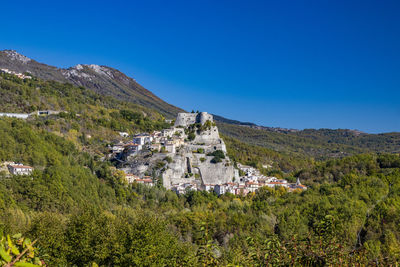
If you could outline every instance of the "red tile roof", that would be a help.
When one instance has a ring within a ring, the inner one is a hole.
[[[14,168],[28,168],[26,169],[30,168],[28,169],[33,169],[33,167],[25,165],[8,165]]]

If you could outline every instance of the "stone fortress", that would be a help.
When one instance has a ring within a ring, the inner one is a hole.
[[[205,112],[199,113],[179,113],[173,127],[163,130],[161,140],[166,144],[178,139],[182,140],[174,149],[164,153],[153,153],[151,157],[144,156],[144,153],[138,153],[130,161],[130,166],[128,171],[141,177],[156,172],[162,177],[164,187],[168,189],[180,184],[192,184],[199,189],[207,189],[208,185],[222,184],[232,182],[238,174],[234,169],[233,164],[226,154],[226,147],[224,142],[219,136],[218,128],[213,121],[213,116]],[[214,156],[206,155],[219,150],[222,151],[225,157],[221,162],[212,162]],[[172,159],[164,166],[162,171],[156,170],[157,163],[168,157]],[[191,130],[195,134],[195,138],[191,140],[188,139],[188,134]]]

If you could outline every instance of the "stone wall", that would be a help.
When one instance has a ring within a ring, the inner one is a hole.
[[[180,126],[186,127],[190,125],[195,123],[199,123],[203,124],[208,120],[212,122],[213,122],[213,117],[212,115],[207,113],[208,112],[202,112],[198,113],[179,113],[177,117],[174,125],[175,127]]]
[[[179,126],[183,126],[186,127],[189,125],[196,123],[197,113],[179,113],[177,117],[174,125],[175,127]]]
[[[218,129],[216,126],[212,126],[211,129],[203,131],[199,134],[196,134],[196,139],[195,137],[194,143],[198,143],[199,144],[203,143],[207,145],[218,144],[219,144],[221,139],[220,140]]]
[[[198,116],[198,121],[196,121],[202,124],[203,124],[208,120],[212,122],[213,122],[213,117],[212,115],[207,113],[208,112],[201,112]]]

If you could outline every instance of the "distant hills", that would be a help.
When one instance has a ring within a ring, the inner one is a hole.
[[[223,123],[219,122],[218,126],[221,133],[227,136],[235,138],[249,144],[260,146],[280,152],[314,157],[316,159],[339,158],[356,154],[373,152],[380,153],[400,153],[400,133],[396,132],[392,133],[372,134],[363,133],[358,131],[343,129],[309,129],[293,131],[282,131],[277,128],[268,129],[264,127],[258,129],[246,126]]]
[[[400,133],[369,134],[353,130],[311,129],[301,130],[272,127],[260,126],[250,122],[243,122],[214,115],[214,119],[218,124],[220,131],[223,135],[238,139],[248,144],[260,146],[280,152],[305,156],[309,156],[319,159],[342,157],[347,155],[371,152],[379,152],[400,153]],[[185,111],[164,101],[123,73],[111,67],[95,65],[85,65],[81,64],[65,69],[43,64],[18,53],[13,50],[2,50],[0,54],[0,68],[22,73],[29,73],[43,80],[52,80],[64,83],[70,83],[76,86],[84,87],[104,96],[110,96],[122,101],[133,103],[158,112],[168,118],[175,118],[176,114]],[[5,113],[8,110],[0,110]]]

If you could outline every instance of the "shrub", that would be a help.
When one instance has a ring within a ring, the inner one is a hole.
[[[214,163],[218,163],[222,162],[222,159],[218,157],[214,157],[210,162],[216,164]]]
[[[190,132],[188,135],[188,139],[189,141],[193,141],[194,140],[196,136],[194,132]]]
[[[168,161],[166,162],[170,163],[172,162],[172,158],[168,156],[167,155],[164,159],[164,161]]]
[[[217,157],[223,159],[225,158],[225,155],[223,151],[221,150],[217,150],[215,151],[206,155],[211,156]]]
[[[160,161],[159,160],[156,164],[155,168],[158,169],[164,168],[163,167],[167,164],[164,162]]]

